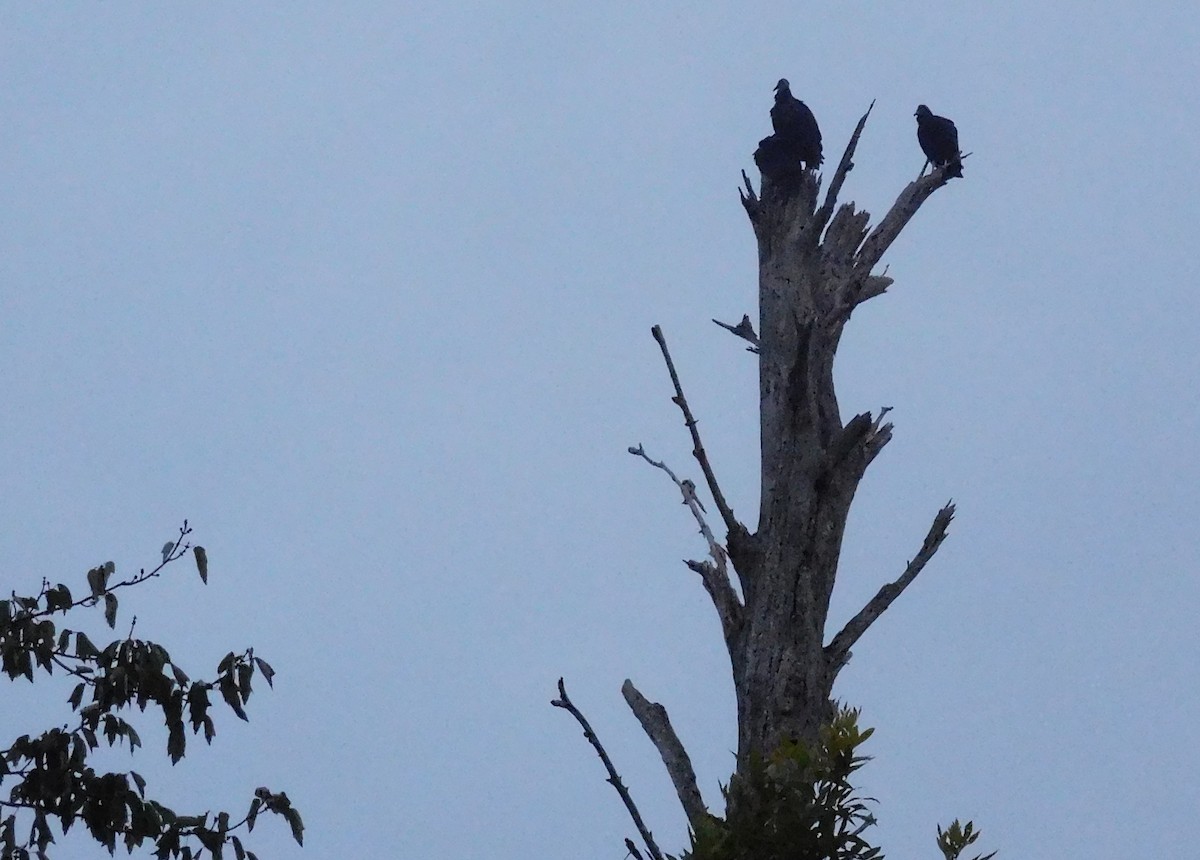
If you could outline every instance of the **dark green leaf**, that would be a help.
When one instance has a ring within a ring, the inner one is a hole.
[[[76,633],[76,656],[83,660],[93,660],[100,655],[100,650],[98,650],[85,633]]]
[[[220,692],[227,703],[239,718],[245,721],[249,720],[242,706],[238,692],[231,675],[226,675],[220,679],[219,685]]]
[[[194,555],[198,571],[203,583],[207,583],[208,568],[206,550],[201,546],[195,546],[193,550]]]
[[[236,860],[246,860],[246,853],[239,838],[234,835],[231,839],[235,853]]]
[[[90,594],[93,599],[97,597],[104,591],[104,573],[101,567],[97,567],[88,571],[86,579],[90,590]]]
[[[246,662],[238,664],[237,673],[237,683],[243,703],[247,702],[251,692],[251,680],[253,672],[253,664]]]
[[[171,666],[174,677],[177,683],[181,686],[186,685],[189,681],[189,679],[185,672],[173,663]]]
[[[144,798],[145,790],[145,780],[141,775],[136,772],[131,771],[130,775],[137,787],[140,795]]]
[[[182,721],[176,721],[171,724],[169,731],[168,746],[168,753],[173,765],[185,756],[186,739]]]
[[[249,810],[246,817],[247,825],[249,831],[253,831],[257,815],[261,807],[262,801],[256,797],[251,802]]]
[[[275,673],[272,667],[265,661],[257,657],[254,657],[254,661],[259,670],[267,681],[269,686],[273,688],[273,677]]]
[[[167,562],[171,556],[177,544],[173,541],[169,541],[164,544],[161,551],[163,564]]]
[[[290,807],[281,811],[290,824],[293,836],[297,843],[303,847],[303,834],[304,826],[298,811]]]
[[[105,594],[105,619],[111,629],[115,627],[116,616],[118,605],[117,597],[113,593],[109,592]]]
[[[72,710],[76,710],[80,705],[84,691],[86,687],[86,683],[79,683],[74,689],[68,701],[72,708]]]

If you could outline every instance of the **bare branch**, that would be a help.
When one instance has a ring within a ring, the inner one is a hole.
[[[936,552],[947,535],[947,529],[955,514],[955,506],[951,500],[937,513],[919,552],[908,564],[902,575],[896,580],[881,587],[877,593],[842,629],[824,649],[829,665],[835,667],[843,664],[850,648],[916,577]],[[883,425],[880,430],[888,429],[891,425]]]
[[[861,245],[856,260],[856,267],[863,276],[870,275],[872,269],[925,201],[939,188],[946,184],[945,168],[939,168],[911,183],[903,190],[889,211]]]
[[[728,555],[726,551],[716,539],[705,519],[703,507],[695,494],[695,486],[690,480],[678,478],[664,462],[654,460],[646,454],[642,445],[628,448],[629,453],[642,458],[651,465],[665,472],[680,490],[684,504],[688,506],[699,526],[700,532],[707,543],[713,563],[686,562],[690,568],[701,575],[702,581],[711,598],[718,613],[727,644],[732,641],[742,622],[742,605],[730,582],[727,563]]]
[[[742,629],[743,607],[731,584],[724,566],[719,567],[709,562],[686,560],[685,564],[700,576],[703,584],[717,610],[725,640],[732,653],[735,646],[737,633]]]
[[[609,775],[607,780],[618,792],[642,838],[654,860],[663,860],[663,857],[650,832],[646,826],[628,790],[622,782],[605,750],[585,717],[570,700],[565,689],[564,681],[561,677],[558,682],[559,698],[551,701],[552,706],[565,709],[574,716],[584,730],[585,737],[597,752]]]
[[[712,318],[712,322],[738,336],[754,345],[755,349],[750,351],[756,351],[759,344],[759,339],[754,330],[753,325],[748,315],[744,314],[743,319],[735,326]]]
[[[815,217],[811,235],[817,240],[832,214],[837,201],[838,195],[849,171],[853,168],[853,156],[863,129],[875,102],[873,99],[867,111],[860,119],[852,135],[828,188],[825,200]]]
[[[735,535],[745,532],[745,527],[738,522],[720,490],[698,432],[697,423],[689,408],[660,326],[656,325],[652,327],[652,334],[659,345],[668,369],[676,394],[673,400],[681,410],[685,418],[685,424],[689,430],[694,444],[693,454],[700,465],[715,503],[729,533]]]
[[[752,222],[756,220],[759,210],[759,199],[748,176],[744,169],[741,173],[743,179],[745,190],[738,189],[740,199]]]
[[[634,714],[661,755],[689,822],[693,828],[708,814],[697,785],[697,780],[690,758],[671,725],[666,709],[661,704],[649,702],[627,678],[622,687],[622,693]]]

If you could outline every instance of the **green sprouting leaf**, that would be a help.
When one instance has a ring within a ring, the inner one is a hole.
[[[272,667],[265,661],[258,657],[254,657],[254,662],[267,681],[269,686],[273,688],[273,677],[275,673]]]
[[[207,577],[208,571],[206,550],[201,546],[195,546],[193,550],[194,555],[198,571],[203,583],[207,585]]]
[[[115,628],[116,614],[117,613],[118,601],[116,597],[113,593],[109,592],[105,594],[105,619],[110,628]]]
[[[169,541],[163,545],[161,552],[162,558],[162,562],[165,563],[169,560],[177,545],[175,541]]]

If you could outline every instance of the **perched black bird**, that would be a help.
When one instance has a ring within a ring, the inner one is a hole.
[[[929,162],[939,168],[948,164],[947,177],[963,177],[962,166],[956,126],[950,119],[933,114],[927,106],[919,105],[914,114],[918,124],[918,141]]]
[[[821,134],[816,120],[812,112],[804,103],[793,96],[790,90],[789,82],[782,78],[775,87],[775,103],[770,112],[776,140],[786,145],[805,166],[810,169],[819,165],[823,162]]]

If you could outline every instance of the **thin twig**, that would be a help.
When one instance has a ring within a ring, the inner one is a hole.
[[[666,710],[661,704],[650,702],[627,678],[621,688],[623,696],[662,758],[693,831],[698,827],[699,822],[708,814],[698,787],[695,773],[689,755],[672,727]]]
[[[947,529],[955,514],[955,506],[951,500],[936,515],[919,552],[908,564],[902,575],[896,580],[881,587],[877,593],[841,630],[824,650],[830,665],[836,667],[843,665],[849,650],[868,628],[891,604],[917,576],[936,552],[947,535]]]
[[[716,539],[705,519],[703,506],[695,494],[695,484],[689,480],[678,478],[672,469],[663,462],[649,458],[641,444],[627,448],[630,454],[640,457],[652,466],[665,472],[680,490],[684,504],[688,506],[708,546],[713,563],[686,562],[689,568],[699,573],[718,613],[726,641],[731,644],[741,625],[743,607],[730,582],[727,563],[728,555],[726,550]]]
[[[685,418],[685,423],[691,435],[694,446],[693,453],[700,465],[715,503],[729,533],[738,535],[746,529],[736,520],[719,487],[697,429],[697,423],[691,412],[681,387],[680,381],[660,326],[654,325],[651,333],[659,345],[668,369],[676,394],[673,400],[681,410]]]
[[[654,860],[663,860],[663,857],[650,832],[646,826],[628,790],[622,782],[605,750],[585,717],[570,700],[565,689],[564,681],[561,677],[558,682],[559,698],[551,701],[552,706],[565,709],[574,716],[584,730],[585,737],[597,752],[609,775],[608,781],[618,792],[642,838]]]

